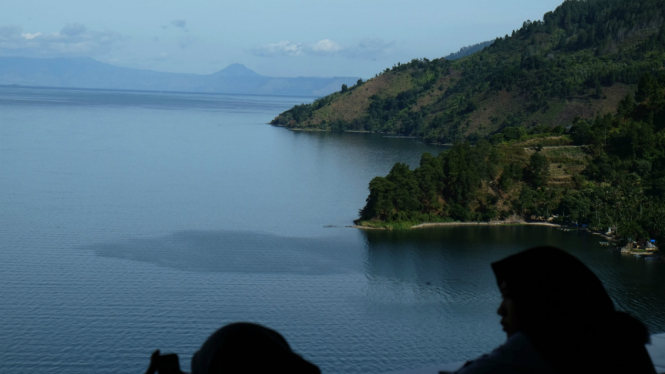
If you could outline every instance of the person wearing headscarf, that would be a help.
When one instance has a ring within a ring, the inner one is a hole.
[[[616,311],[613,303],[597,276],[579,260],[562,250],[552,247],[537,247],[512,255],[491,265],[504,300],[497,311],[502,318],[501,323],[508,337],[506,342],[492,352],[466,364],[455,373],[462,374],[499,373],[616,373],[652,374],[656,372],[644,345],[649,341],[648,330],[641,322],[625,313]]]
[[[222,374],[271,373],[310,374],[320,374],[320,369],[291,350],[290,346],[281,334],[269,328],[253,323],[239,322],[224,326],[211,335],[194,355],[191,361],[191,374]],[[184,374],[180,369],[177,354],[161,355],[159,351],[155,351],[151,358],[151,362],[146,374]]]

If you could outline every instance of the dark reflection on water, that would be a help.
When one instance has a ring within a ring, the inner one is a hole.
[[[362,271],[361,263],[351,260],[354,256],[360,258],[360,254],[343,256],[348,252],[344,241],[333,238],[300,238],[284,237],[267,233],[235,231],[183,231],[161,237],[133,239],[109,243],[96,244],[83,248],[95,251],[96,255],[152,263],[185,271],[232,273],[259,273],[263,274],[280,273],[303,274],[315,275],[320,274],[338,274]]]

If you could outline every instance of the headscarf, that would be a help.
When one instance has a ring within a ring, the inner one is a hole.
[[[320,374],[319,368],[292,351],[289,345],[282,335],[273,330],[257,324],[240,322],[227,325],[213,333],[193,356],[191,363],[192,374],[242,374],[265,373]]]
[[[505,282],[515,307],[520,331],[527,335],[534,345],[556,371],[563,373],[656,373],[644,346],[649,340],[648,330],[641,322],[625,313],[617,312],[611,299],[597,276],[578,259],[559,249],[552,247],[535,247],[508,257],[492,264],[498,284]]]

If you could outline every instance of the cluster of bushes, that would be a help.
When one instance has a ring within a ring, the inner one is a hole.
[[[499,218],[500,210],[497,205],[499,198],[499,193],[489,193],[482,187],[499,179],[498,187],[507,191],[516,183],[523,182],[534,188],[541,188],[546,185],[549,174],[549,161],[539,153],[534,153],[526,165],[511,163],[506,164],[499,147],[491,145],[487,140],[480,140],[475,147],[468,142],[455,144],[452,148],[441,153],[436,157],[427,153],[422,156],[419,167],[412,171],[406,164],[396,163],[387,176],[374,178],[369,185],[370,194],[366,205],[360,212],[359,222],[365,221],[404,222],[435,222],[455,220],[466,221],[487,221]]]

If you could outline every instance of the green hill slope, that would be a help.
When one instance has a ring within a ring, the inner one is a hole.
[[[495,40],[492,45],[479,52],[455,61],[440,59],[416,59],[406,64],[398,64],[371,79],[320,99],[311,104],[296,106],[273,119],[272,124],[296,129],[331,131],[369,131],[420,137],[428,142],[447,143],[498,136],[494,143],[502,140],[500,134],[504,128],[518,126],[542,132],[560,125],[570,125],[576,117],[588,118],[612,112],[626,94],[635,90],[640,77],[645,73],[661,70],[665,59],[665,2],[656,0],[596,0],[578,1],[568,0],[537,22],[526,21],[518,31]]]

